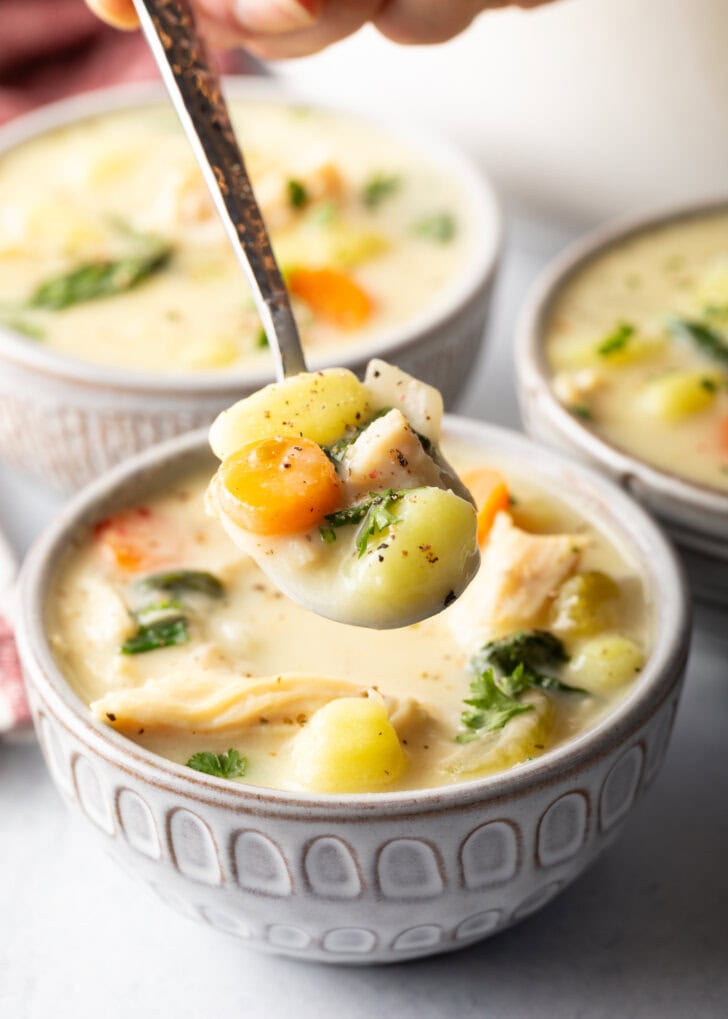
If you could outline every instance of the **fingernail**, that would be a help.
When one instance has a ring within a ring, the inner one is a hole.
[[[240,25],[247,31],[274,34],[291,32],[309,27],[317,21],[320,8],[320,0],[236,0],[234,7],[235,16]]]

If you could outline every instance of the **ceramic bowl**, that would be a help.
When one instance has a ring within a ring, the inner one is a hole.
[[[61,491],[72,492],[104,470],[153,443],[209,423],[224,408],[272,380],[272,366],[250,371],[234,371],[205,375],[163,375],[108,367],[66,357],[0,327],[0,454],[14,464],[31,471]],[[345,346],[337,363],[361,374],[371,356],[383,357],[440,389],[449,407],[468,381],[483,338],[493,281],[501,245],[500,212],[491,185],[465,155],[441,138],[383,117],[372,118],[372,123],[388,131],[457,180],[466,200],[472,221],[473,246],[465,268],[434,303],[413,321],[389,329],[377,339]],[[63,101],[16,119],[0,130],[0,156],[30,139],[69,124],[107,112],[164,102],[163,88],[153,83],[102,90]],[[231,98],[291,103],[292,98],[272,83],[246,77],[227,80],[226,91]],[[328,362],[321,357],[311,356],[310,367],[321,368]]]
[[[279,791],[216,779],[158,757],[96,721],[68,685],[55,664],[44,627],[45,602],[51,576],[64,550],[103,516],[139,500],[197,466],[214,465],[202,434],[185,436],[148,451],[96,481],[72,501],[34,547],[22,573],[18,641],[37,733],[50,772],[63,798],[84,817],[110,854],[161,898],[186,915],[243,938],[250,946],[307,960],[365,964],[396,961],[453,950],[500,931],[536,911],[574,880],[616,836],[631,809],[656,776],[665,754],[679,697],[688,646],[688,617],[680,570],[661,532],[639,506],[600,476],[509,431],[450,417],[445,433],[530,470],[548,492],[567,494],[574,507],[599,528],[633,561],[643,577],[655,647],[632,691],[608,718],[562,747],[500,775],[420,791],[331,796]]]
[[[552,306],[565,284],[588,263],[642,233],[713,212],[725,214],[728,209],[728,197],[718,199],[632,218],[595,230],[569,247],[548,266],[536,282],[525,304],[517,329],[515,356],[518,396],[524,428],[533,438],[565,450],[603,471],[640,501],[661,520],[680,547],[695,593],[709,602],[728,603],[728,492],[692,482],[643,462],[599,435],[566,409],[553,393],[544,350],[545,329]]]

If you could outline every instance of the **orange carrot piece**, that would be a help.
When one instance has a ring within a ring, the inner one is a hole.
[[[171,535],[168,524],[155,519],[149,507],[140,506],[116,514],[97,523],[94,528],[94,535],[104,554],[114,566],[126,572],[139,572],[151,570],[174,557],[178,544]]]
[[[373,302],[367,293],[347,274],[327,268],[313,269],[297,268],[290,271],[288,281],[291,292],[307,304],[314,314],[343,329],[352,329],[362,326],[369,318],[373,309]]]
[[[477,521],[478,525],[477,539],[480,546],[484,543],[488,536],[496,515],[499,511],[508,509],[510,502],[510,495],[506,484],[503,478],[497,471],[487,468],[478,468],[463,475],[461,479],[474,497],[478,511]]]
[[[334,467],[324,452],[316,443],[304,438],[278,436],[255,441],[246,445],[226,459],[221,465],[220,475],[224,489],[235,499],[229,508],[234,519],[247,530],[260,535],[289,534],[305,531],[321,523],[325,515],[335,510],[341,500],[341,487]]]
[[[728,457],[728,416],[720,417],[718,424],[718,440],[720,452],[724,455]]]

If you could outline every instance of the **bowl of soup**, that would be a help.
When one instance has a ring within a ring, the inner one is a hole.
[[[272,379],[273,361],[250,292],[218,221],[192,152],[159,85],[136,85],[100,91],[58,103],[10,122],[0,132],[0,453],[61,489],[72,490],[104,469],[153,442],[210,422],[221,409]],[[334,364],[360,371],[371,356],[383,355],[438,386],[450,405],[465,385],[481,344],[500,243],[499,211],[490,184],[465,155],[424,128],[356,115],[346,109],[298,102],[270,83],[232,78],[226,85],[236,129],[291,297],[310,367]]]
[[[660,769],[677,707],[688,644],[688,616],[680,569],[660,530],[634,501],[598,475],[511,432],[463,419],[445,420],[444,451],[477,496],[482,565],[468,589],[439,615],[393,631],[337,624],[288,601],[204,510],[203,494],[216,465],[202,433],[176,438],[113,470],[77,496],[37,543],[24,567],[18,637],[38,738],[57,789],[121,865],[176,909],[261,949],[316,961],[369,964],[447,952],[502,930],[539,909],[579,874],[615,838],[627,815]]]
[[[682,548],[698,594],[719,602],[728,598],[728,317],[728,204],[719,200],[611,225],[576,243],[554,262],[536,284],[520,322],[516,356],[520,403],[527,431],[534,437],[550,441],[608,472],[656,513]]]

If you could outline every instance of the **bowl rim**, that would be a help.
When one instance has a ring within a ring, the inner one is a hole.
[[[284,105],[299,105],[350,118],[392,136],[456,179],[470,217],[470,251],[466,253],[462,269],[444,287],[440,296],[411,322],[392,326],[378,337],[352,345],[336,355],[341,366],[352,368],[371,358],[408,350],[429,333],[442,330],[488,288],[495,274],[503,243],[503,218],[500,202],[490,179],[469,154],[425,125],[408,119],[369,113],[353,106],[294,95],[286,84],[260,77],[239,75],[223,78],[226,94],[230,99]],[[243,370],[202,373],[161,373],[104,365],[66,355],[31,342],[0,323],[0,359],[72,383],[115,391],[210,396],[242,388],[259,388],[273,380],[274,364]],[[157,105],[168,101],[162,82],[147,81],[122,84],[93,90],[54,102],[19,116],[0,127],[0,157],[45,134],[106,114]],[[330,365],[332,352],[308,356],[312,371]]]
[[[601,528],[644,569],[645,592],[653,635],[653,649],[636,685],[614,709],[589,730],[536,759],[500,773],[449,785],[415,790],[332,795],[272,789],[207,776],[152,753],[94,718],[55,664],[44,624],[46,593],[58,559],[71,538],[100,518],[110,498],[132,504],[135,487],[143,492],[154,488],[153,476],[163,469],[182,475],[195,457],[201,459],[207,449],[206,430],[197,430],[151,448],[104,474],[77,494],[36,541],[20,573],[17,636],[20,658],[45,704],[61,724],[114,766],[163,788],[172,788],[192,799],[276,816],[298,810],[302,818],[322,817],[420,814],[474,803],[495,802],[553,784],[610,753],[644,725],[680,682],[688,655],[690,612],[682,568],[669,542],[654,521],[634,500],[598,473],[515,432],[475,420],[448,416],[445,420],[446,437],[491,448],[494,454],[527,464],[538,456],[538,473],[546,476],[545,484],[575,493],[584,513]]]
[[[537,400],[553,425],[572,446],[616,474],[621,479],[636,478],[646,489],[668,498],[677,499],[691,507],[721,515],[728,515],[728,492],[708,484],[689,481],[680,475],[647,463],[591,429],[567,410],[555,395],[550,383],[543,342],[546,320],[554,301],[563,287],[587,265],[631,239],[684,221],[720,213],[728,213],[728,192],[677,205],[672,204],[611,220],[584,234],[568,245],[540,272],[527,295],[516,325],[514,352],[520,399],[527,395]]]

